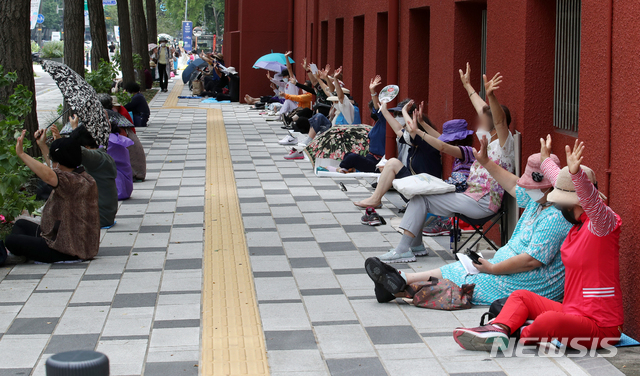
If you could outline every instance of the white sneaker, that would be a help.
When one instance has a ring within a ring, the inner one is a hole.
[[[292,148],[289,154],[284,156],[284,159],[291,160],[297,160],[304,159],[304,155],[302,151],[299,151],[294,148]]]
[[[279,143],[281,145],[294,145],[298,144],[298,138],[291,135],[287,135],[287,136],[280,140]]]
[[[313,138],[309,137],[306,138],[306,139],[298,144],[299,146],[306,147],[313,141]]]

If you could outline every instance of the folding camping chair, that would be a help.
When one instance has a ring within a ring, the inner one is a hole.
[[[453,231],[454,241],[453,256],[457,259],[456,254],[468,244],[472,239],[477,238],[467,249],[471,249],[483,239],[497,252],[498,248],[486,235],[498,222],[501,236],[501,244],[503,245],[507,243],[508,239],[507,222],[508,210],[506,206],[506,200],[503,200],[502,206],[497,213],[487,217],[479,219],[475,219],[469,218],[457,212],[452,219],[453,221]],[[461,232],[459,225],[460,219],[473,227],[475,231],[462,245],[458,245]],[[484,226],[489,223],[490,223],[488,228],[485,231]]]

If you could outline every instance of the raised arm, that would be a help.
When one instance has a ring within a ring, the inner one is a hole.
[[[414,108],[414,113],[417,113],[417,120],[420,125],[425,129],[428,134],[435,138],[438,138],[442,135],[429,125],[424,119],[425,118],[423,110],[424,108],[424,102],[420,102],[422,103],[415,109]],[[403,107],[402,111],[404,119],[410,118],[408,111],[414,104],[413,100]]]
[[[458,69],[463,86],[467,92],[472,103],[479,116],[483,113],[483,109],[487,104],[480,96],[475,90],[470,82],[470,76],[471,72],[470,65],[467,61],[466,72],[463,73],[462,69]]]
[[[506,116],[502,107],[496,97],[494,91],[498,89],[500,84],[502,81],[502,77],[498,71],[491,80],[487,80],[487,76],[483,75],[485,83],[485,90],[491,111],[493,122],[499,139],[500,147],[504,146],[509,136],[509,129],[506,120]]]
[[[46,142],[46,129],[39,129],[34,133],[34,137],[41,151],[44,161],[47,166],[51,166],[51,162],[49,158],[49,148]],[[54,124],[51,128],[52,128],[52,133],[54,132],[53,129],[55,126]],[[56,130],[57,132],[57,127]]]
[[[559,173],[561,169],[556,163],[549,159],[551,155],[552,145],[552,140],[550,135],[547,135],[546,140],[542,138],[540,139],[541,147],[541,168],[545,176],[549,179],[551,183],[555,186]]]
[[[335,77],[338,75],[334,75],[333,79],[334,81],[336,93],[339,101],[339,103],[343,103],[345,96],[341,86],[340,87],[339,80]]]
[[[489,158],[487,150],[489,142],[485,136],[481,141],[481,147],[480,151],[474,150],[474,155],[476,159],[491,175],[500,185],[504,190],[514,197],[516,197],[516,185],[518,178],[517,176],[509,172],[498,165]]]
[[[290,57],[292,53],[293,52],[289,51],[285,53],[285,58],[287,70],[289,71],[289,77],[295,79],[296,79],[295,72],[294,74],[293,68],[290,61]]]
[[[573,150],[567,145],[565,149],[567,157],[567,162],[580,204],[591,221],[589,230],[595,235],[601,237],[606,236],[616,229],[617,225],[617,217],[614,211],[608,206],[604,202],[601,198],[597,189],[582,169],[581,164],[583,159],[584,143],[580,142],[576,139]]]
[[[375,77],[371,79],[369,87],[373,103],[374,110],[378,110],[380,107],[380,103],[378,95],[376,89],[381,83],[381,77],[380,75],[376,75]]]
[[[307,62],[306,56],[303,60],[302,64],[303,68],[307,75],[313,87],[315,87],[318,83],[318,81],[316,77],[312,72],[310,66]]]
[[[317,76],[318,74],[318,80],[317,80],[325,94],[328,97],[332,95],[332,92],[328,86],[326,82],[330,82],[329,81],[325,72],[323,71],[318,71]]]
[[[397,137],[402,137],[403,135],[403,131],[402,133],[403,128],[397,120],[391,115],[387,109],[387,103],[383,103],[380,108],[381,113],[382,113],[390,127],[393,129],[396,134]]]
[[[16,154],[23,162],[30,169],[40,178],[46,183],[53,187],[57,187],[58,183],[58,179],[57,175],[51,168],[44,164],[36,160],[24,152],[24,146],[23,146],[26,130],[23,130],[21,134],[17,140],[16,147]]]

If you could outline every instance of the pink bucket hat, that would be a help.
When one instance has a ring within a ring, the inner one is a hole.
[[[540,153],[532,154],[528,159],[527,164],[523,175],[518,179],[517,184],[519,186],[526,189],[545,189],[553,187],[553,185],[549,178],[545,176],[541,168]],[[551,154],[550,159],[560,167],[560,160],[555,154]]]

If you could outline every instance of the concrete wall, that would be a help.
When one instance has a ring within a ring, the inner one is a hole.
[[[501,72],[505,79],[497,94],[499,100],[510,108],[513,120],[511,128],[523,133],[522,160],[539,150],[538,139],[550,133],[554,139],[554,151],[565,163],[564,145],[572,144],[577,136],[587,143],[585,162],[597,172],[600,190],[609,196],[609,204],[623,218],[620,259],[626,315],[625,332],[640,338],[640,305],[635,293],[640,278],[635,270],[640,263],[636,239],[640,234],[635,223],[640,213],[640,195],[636,167],[640,165],[640,156],[634,152],[634,145],[640,144],[640,65],[636,62],[640,53],[640,33],[636,16],[640,11],[640,2],[616,0],[582,0],[582,17],[579,134],[567,133],[553,128],[553,88],[555,32],[555,0],[399,0],[398,57],[386,54],[389,42],[386,38],[390,0],[353,0],[347,1],[291,0],[294,14],[293,35],[294,59],[300,62],[305,55],[315,61],[344,67],[346,85],[351,88],[362,108],[369,101],[368,82],[376,73],[386,77],[387,67],[397,61],[401,97],[411,96],[427,105],[428,115],[439,128],[444,121],[454,118],[465,118],[472,127],[475,123],[475,113],[459,80],[458,70],[469,61],[472,67],[472,84],[480,90],[480,26],[482,10],[487,9],[487,74]],[[284,51],[286,38],[255,38],[263,27],[271,33],[278,24],[270,14],[268,22],[263,22],[265,8],[260,1],[241,0],[240,5],[243,10],[247,4],[260,9],[251,12],[250,31],[254,37],[245,39],[245,30],[240,26],[241,58],[251,55],[253,60],[270,49]],[[268,85],[264,80],[250,85],[261,93],[268,93]],[[240,71],[245,80],[247,67],[254,61],[247,61]],[[241,16],[244,23],[250,19],[249,12]],[[262,80],[261,73],[249,75]],[[451,162],[445,158],[445,172]],[[277,36],[287,32],[278,28]],[[366,114],[362,122],[371,121]]]

